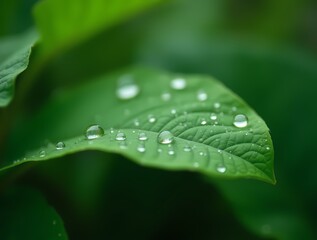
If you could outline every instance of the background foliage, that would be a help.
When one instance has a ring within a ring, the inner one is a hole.
[[[85,1],[42,1],[31,11],[36,1],[14,1],[0,2],[0,35],[4,38],[10,35],[18,36],[34,26],[44,30],[48,14],[59,23],[56,35],[46,47],[33,49],[29,68],[18,78],[16,98],[7,109],[0,109],[1,161],[12,153],[24,150],[24,142],[18,136],[26,121],[31,121],[49,99],[60,92],[64,92],[104,74],[135,64],[151,66],[177,72],[211,74],[222,81],[250,104],[266,122],[270,128],[275,147],[275,168],[278,184],[273,186],[250,180],[233,181],[213,180],[187,172],[169,172],[144,168],[133,164],[118,156],[93,151],[76,154],[41,164],[22,166],[17,170],[1,173],[1,211],[7,208],[6,198],[13,198],[7,191],[10,185],[29,185],[41,192],[62,218],[70,239],[104,238],[117,239],[135,238],[142,239],[160,239],[164,238],[183,239],[272,239],[316,239],[317,218],[316,197],[317,181],[315,171],[317,167],[314,150],[317,114],[314,98],[317,87],[316,32],[316,3],[311,0],[271,1],[175,0],[161,2],[146,11],[145,1],[130,1],[136,4],[126,8],[125,15],[107,24],[102,16],[105,2],[113,7],[113,17],[125,1],[91,1],[90,7],[85,5],[85,9],[95,9],[98,15],[81,12]],[[32,199],[33,193],[21,190],[21,195],[25,194],[25,199]],[[51,122],[45,122],[37,128],[49,128]],[[60,12],[60,8],[73,10],[73,14]],[[8,222],[1,221],[1,228],[6,228]],[[49,5],[55,3],[57,12]],[[83,23],[86,27],[78,34]]]

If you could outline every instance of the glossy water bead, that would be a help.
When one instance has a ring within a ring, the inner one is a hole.
[[[126,100],[131,99],[135,97],[139,94],[140,90],[139,86],[138,86],[130,76],[123,76],[118,82],[118,87],[116,93],[118,98],[122,100]]]
[[[120,132],[118,132],[116,136],[116,140],[118,141],[122,141],[126,140],[126,135],[124,133]]]
[[[169,144],[173,142],[174,138],[173,134],[169,131],[165,131],[167,130],[163,131],[158,135],[158,139],[157,139],[160,144]]]
[[[101,127],[97,124],[89,126],[86,130],[86,138],[89,140],[96,139],[102,137],[104,135],[104,131],[102,127]]]
[[[56,145],[56,149],[59,150],[61,150],[65,148],[65,143],[63,142],[58,142]]]
[[[171,88],[176,90],[180,90],[185,89],[187,84],[185,79],[181,78],[176,78],[172,80],[171,83]]]
[[[234,117],[233,125],[239,128],[243,128],[247,126],[248,125],[248,121],[247,117],[243,114],[239,114]]]

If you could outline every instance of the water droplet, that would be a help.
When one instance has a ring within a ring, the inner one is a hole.
[[[211,113],[210,118],[210,119],[214,121],[215,120],[217,120],[217,115],[215,113]]]
[[[140,141],[146,141],[148,138],[146,134],[142,132],[143,133],[139,133],[138,138]]]
[[[222,105],[218,102],[217,102],[215,103],[214,104],[214,108],[219,109],[221,106]]]
[[[138,119],[136,119],[134,120],[134,124],[137,128],[140,124],[140,123]]]
[[[120,141],[119,143],[119,147],[122,149],[127,149],[128,147],[127,143],[124,141]]]
[[[168,154],[172,156],[173,154],[174,156],[175,152],[173,148],[171,148],[168,150]]]
[[[41,157],[41,158],[46,156],[46,152],[43,150],[39,152],[39,157]]]
[[[176,90],[180,90],[185,89],[187,84],[185,79],[181,78],[176,78],[172,80],[171,83],[171,88]]]
[[[177,111],[176,109],[172,109],[171,112],[171,114],[176,115]]]
[[[193,163],[193,167],[196,168],[198,168],[200,166],[199,161],[198,163],[197,161]]]
[[[171,98],[171,94],[168,92],[163,92],[161,96],[162,100],[165,101],[169,101]]]
[[[222,165],[218,165],[220,166],[217,166],[216,171],[217,169],[217,172],[221,173],[225,173],[227,169],[226,168],[226,167]]]
[[[199,90],[197,94],[197,99],[200,101],[205,101],[209,98],[208,97],[207,93],[203,90]]]
[[[115,139],[118,141],[122,141],[126,140],[126,135],[124,133],[120,132],[118,132]]]
[[[234,119],[233,125],[239,128],[243,128],[247,126],[248,125],[248,121],[246,116],[242,114],[239,114],[235,116]]]
[[[235,112],[237,111],[237,107],[233,106],[235,107],[232,107],[232,111]]]
[[[86,131],[86,138],[89,140],[96,139],[102,137],[104,135],[104,131],[103,128],[102,128],[98,125],[92,125],[88,127]]]
[[[140,90],[139,87],[138,87],[130,76],[122,76],[124,77],[119,80],[118,85],[117,91],[116,93],[118,98],[122,100],[126,100],[131,99],[135,97],[139,94]]]
[[[268,146],[267,145],[266,150],[270,150],[270,147]]]
[[[192,150],[193,149],[189,146],[186,146],[183,148],[184,152],[191,152]]]
[[[141,153],[144,153],[146,150],[144,143],[140,143],[137,148],[137,151]]]
[[[218,149],[217,152],[221,154],[222,152],[222,150]]]
[[[158,139],[157,139],[160,144],[171,144],[173,142],[174,138],[173,134],[171,132],[167,131],[163,131],[158,135]]]
[[[156,118],[152,115],[149,115],[148,117],[148,121],[151,123],[155,123],[156,122]]]
[[[206,119],[202,118],[204,119],[201,119],[200,124],[202,125],[206,125],[207,123]]]
[[[63,142],[58,142],[56,145],[56,149],[59,150],[61,150],[65,148],[65,143]]]

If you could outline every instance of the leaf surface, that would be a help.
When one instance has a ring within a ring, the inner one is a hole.
[[[24,139],[25,146],[39,147],[45,138],[51,140],[54,144],[49,144],[29,153],[25,157],[14,162],[5,162],[2,167],[7,168],[24,162],[46,160],[89,149],[99,150],[121,154],[134,161],[145,166],[157,167],[172,170],[186,170],[202,172],[215,177],[236,178],[254,178],[273,183],[275,182],[273,170],[273,148],[268,129],[263,120],[247,105],[238,97],[220,83],[209,76],[173,74],[150,69],[134,68],[108,76],[103,77],[71,92],[65,92],[56,97],[37,118],[32,120],[32,125],[25,127]],[[104,129],[104,135],[93,140],[89,140],[85,135],[86,128],[93,124],[97,124]],[[245,122],[235,123],[237,115],[246,117]],[[62,140],[66,147],[57,150],[55,144]]]
[[[33,30],[27,32],[20,36],[8,37],[0,40],[0,107],[7,106],[11,100],[13,96],[14,92],[15,78],[20,74],[26,69],[28,65],[32,47],[35,43],[37,39],[37,33]]]

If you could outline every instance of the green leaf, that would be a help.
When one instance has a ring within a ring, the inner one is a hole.
[[[15,36],[6,38],[0,40],[0,107],[7,106],[13,97],[15,81],[16,77],[26,69],[28,65],[32,47],[35,43],[37,39],[37,33],[33,30],[27,32],[20,36]]]
[[[129,0],[131,1],[117,0],[92,0],[88,1],[84,0],[43,0],[37,4],[34,10],[35,20],[43,41],[43,51],[47,53],[51,53],[62,48],[67,48],[76,44],[96,34],[105,28],[108,28],[155,4],[160,2],[163,0],[153,0],[149,1],[145,0]]]
[[[68,238],[61,219],[56,212],[39,193],[31,189],[25,188],[11,188],[4,193],[0,195],[0,209],[1,213],[0,224],[1,239],[28,239],[41,240],[43,239],[52,240],[56,239],[67,240]]]
[[[33,125],[23,127],[31,130],[24,133],[24,137],[18,137],[25,143],[25,147],[37,146],[45,139],[49,139],[54,142],[26,155],[24,159],[13,162],[6,162],[2,167],[7,168],[24,162],[46,160],[81,151],[91,149],[106,151],[121,154],[145,166],[157,167],[172,170],[186,170],[202,172],[215,177],[234,178],[254,178],[273,183],[275,182],[273,170],[273,148],[268,129],[263,120],[238,97],[213,78],[206,76],[173,74],[152,70],[137,68],[117,73],[107,77],[103,77],[70,93],[66,92],[57,97],[53,101],[38,118],[32,120]],[[87,140],[84,134],[87,127],[92,124],[99,124],[105,131],[104,135],[94,140]],[[248,122],[235,126],[234,120],[238,114],[246,117]],[[163,131],[169,131],[175,139],[168,145],[168,136],[162,136]],[[64,141],[66,148],[56,150],[55,143],[59,141]],[[140,134],[144,134],[146,139],[142,139]]]

